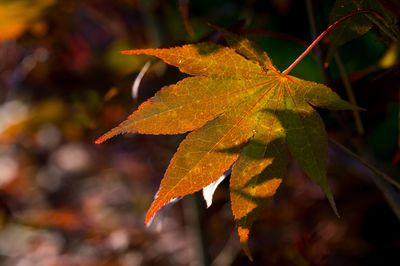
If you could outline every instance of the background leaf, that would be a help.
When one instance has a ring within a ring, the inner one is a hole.
[[[381,33],[389,39],[393,41],[393,36],[398,36],[398,30],[396,26],[396,18],[391,11],[386,8],[377,0],[355,0],[351,1],[341,0],[336,0],[331,12],[329,22],[331,24],[342,17],[359,10],[370,10],[378,14],[379,18],[370,14],[365,14],[357,15],[345,21],[337,26],[329,35],[329,44],[326,62],[330,62],[332,59],[338,47],[348,42],[365,34],[374,26],[380,26]]]

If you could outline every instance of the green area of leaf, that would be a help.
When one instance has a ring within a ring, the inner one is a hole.
[[[100,143],[120,133],[175,134],[191,131],[182,142],[172,159],[146,217],[147,224],[158,210],[175,198],[196,192],[218,179],[226,170],[233,166],[230,185],[231,192],[232,210],[241,241],[248,255],[247,244],[250,228],[264,202],[275,193],[286,173],[287,158],[289,153],[294,157],[306,174],[323,190],[336,214],[336,208],[326,175],[327,153],[327,137],[322,120],[314,108],[318,107],[332,109],[349,109],[354,108],[325,85],[282,74],[278,71],[267,54],[248,40],[221,30],[230,47],[207,43],[202,43],[164,49],[145,49],[124,51],[123,54],[134,55],[143,54],[158,57],[168,64],[178,67],[181,72],[191,75],[177,83],[163,88],[153,97],[144,103],[125,121],[96,141]]]

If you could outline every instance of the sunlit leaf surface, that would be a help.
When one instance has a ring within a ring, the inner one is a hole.
[[[163,88],[153,97],[141,105],[128,119],[96,141],[100,143],[120,133],[175,134],[191,131],[180,145],[172,159],[161,183],[159,191],[146,216],[146,223],[154,216],[156,212],[171,200],[200,190],[216,180],[233,165],[230,183],[232,210],[242,244],[248,255],[247,243],[251,225],[254,221],[260,207],[266,199],[274,195],[286,173],[287,158],[289,153],[294,157],[307,175],[322,188],[335,212],[337,213],[333,197],[326,178],[327,148],[327,139],[323,122],[312,106],[333,109],[349,109],[353,107],[326,86],[287,75],[282,75],[273,65],[267,54],[256,47],[246,39],[224,32],[225,37],[230,47],[207,43],[201,43],[166,49],[148,49],[124,51],[123,54],[132,55],[142,54],[155,56],[172,65],[191,76],[173,85]]]

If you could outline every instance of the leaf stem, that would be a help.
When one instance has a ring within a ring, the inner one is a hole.
[[[311,40],[317,38],[318,34],[318,33],[315,14],[314,8],[314,4],[313,0],[306,0],[306,6],[311,36]],[[315,49],[315,54],[318,60],[317,61],[321,76],[322,76],[325,82],[329,80],[327,75],[327,71],[324,71],[323,57],[323,53],[320,46],[316,44]]]
[[[320,34],[306,49],[289,67],[282,72],[283,76],[289,74],[294,67],[307,55],[308,55],[313,48],[329,33],[338,25],[348,19],[357,15],[364,14],[372,14],[372,15],[377,17],[381,17],[382,16],[378,13],[374,11],[370,10],[359,10],[354,12],[353,12],[337,20],[333,23]]]

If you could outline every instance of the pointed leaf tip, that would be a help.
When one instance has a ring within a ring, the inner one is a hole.
[[[151,213],[147,212],[144,223],[147,226],[145,227],[149,227],[152,222],[153,221],[155,216],[155,212],[153,212]]]
[[[239,226],[237,229],[237,230],[242,248],[245,254],[251,262],[253,262],[253,258],[250,250],[248,244],[250,229]]]
[[[200,43],[170,48],[126,50],[119,52],[125,55],[150,55],[158,58],[170,65],[178,67],[180,71],[191,76],[175,84],[163,88],[152,98],[141,105],[126,121],[97,139],[94,143],[99,144],[112,137],[121,133],[176,134],[192,131],[180,145],[169,166],[161,182],[160,189],[146,215],[145,224],[149,224],[156,213],[173,199],[197,192],[216,180],[228,169],[232,166],[237,175],[232,174],[231,183],[231,195],[232,209],[243,249],[249,260],[253,260],[248,247],[249,230],[263,201],[274,194],[286,172],[287,150],[296,159],[306,174],[323,189],[336,215],[339,216],[326,176],[327,146],[326,132],[322,120],[313,107],[317,107],[338,110],[355,108],[343,100],[329,88],[323,85],[289,76],[282,77],[273,65],[267,54],[244,38],[226,32],[225,36],[230,47],[225,47],[210,43]]]
[[[113,137],[119,134],[124,133],[118,128],[120,127],[117,127],[109,131],[100,137],[96,140],[95,139],[95,144],[100,144]]]
[[[148,227],[151,225],[155,218],[155,216],[161,209],[167,205],[170,205],[177,202],[182,198],[180,197],[165,198],[161,201],[157,201],[157,198],[158,200],[160,193],[160,189],[155,195],[153,203],[149,209],[146,215],[144,224]]]
[[[337,207],[335,201],[331,192],[329,190],[329,193],[325,192],[326,195],[333,211],[338,218],[341,218],[337,209]]]
[[[106,136],[107,134],[107,133],[103,135],[94,141],[94,143],[98,145],[103,143],[104,142],[108,139],[110,138]]]
[[[150,225],[154,218],[157,213],[166,205],[170,202],[174,202],[174,199],[170,200],[172,199],[165,200],[165,199],[161,201],[157,201],[157,195],[156,197],[148,211],[145,218],[145,222],[144,222],[146,226],[150,226]],[[158,193],[157,194],[158,196]]]
[[[98,145],[102,143],[103,141],[100,137],[99,139],[97,139],[93,142]]]
[[[121,53],[119,54],[128,55],[133,55],[137,54],[137,50],[123,50],[119,52]]]

